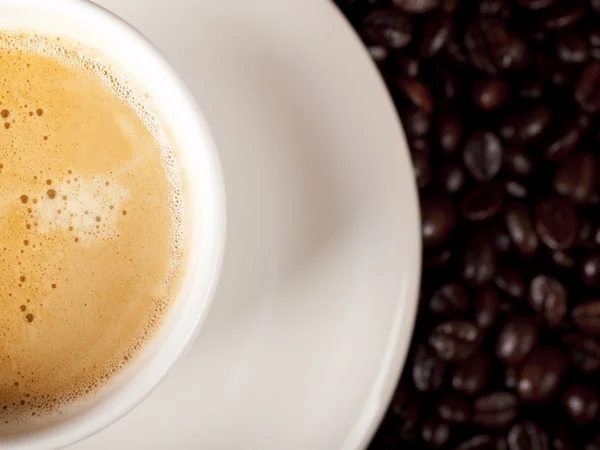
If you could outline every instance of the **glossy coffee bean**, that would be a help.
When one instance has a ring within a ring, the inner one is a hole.
[[[560,60],[565,63],[583,63],[587,61],[589,57],[588,44],[582,34],[572,32],[564,34],[557,39],[556,46],[557,55]]]
[[[413,29],[412,24],[408,16],[396,9],[384,9],[374,10],[365,17],[362,27],[363,33],[366,38],[370,43],[382,46],[382,47],[392,49],[399,49],[404,47],[409,44],[412,38]]]
[[[548,247],[553,250],[565,250],[571,247],[574,243],[577,237],[578,229],[578,220],[576,208],[568,199],[558,197],[547,199],[539,203],[536,209],[536,230],[542,242]]]
[[[436,449],[442,448],[449,442],[451,435],[451,428],[448,423],[436,417],[432,417],[424,421],[422,425],[422,440],[429,448]]]
[[[563,2],[559,2],[542,10],[539,17],[543,25],[546,29],[554,31],[568,28],[574,26],[583,16],[586,10],[585,6],[581,2],[573,1]]]
[[[450,36],[452,28],[452,18],[448,15],[444,14],[440,14],[429,19],[424,26],[423,39],[419,49],[419,54],[424,58],[430,58],[437,54],[446,44]]]
[[[525,421],[514,424],[509,431],[507,438],[508,450],[551,450],[549,436],[537,423],[530,421]]]
[[[494,182],[480,184],[471,189],[463,198],[461,205],[461,213],[464,218],[471,221],[486,221],[496,216],[501,210],[504,204],[505,192],[501,183]]]
[[[452,232],[456,223],[456,215],[455,208],[451,200],[447,197],[443,195],[428,195],[421,198],[422,224],[422,230],[423,244],[425,248],[432,248],[443,244]]]
[[[541,78],[533,76],[524,79],[518,86],[518,94],[521,99],[530,100],[539,100],[543,97],[545,89],[545,85],[543,80]]]
[[[497,391],[478,397],[473,403],[473,407],[472,420],[474,424],[480,427],[499,430],[504,428],[511,424],[517,417],[518,405],[519,402],[517,396],[512,393],[503,391]]]
[[[548,325],[552,326],[556,326],[565,318],[568,308],[568,296],[567,291],[564,285],[554,278],[546,275],[539,275],[531,281],[529,291],[529,303],[533,309],[544,317]]]
[[[558,250],[551,252],[550,256],[553,263],[558,267],[567,269],[571,269],[575,267],[576,263],[574,258],[570,254],[565,251]]]
[[[416,349],[412,365],[412,378],[415,388],[422,392],[434,392],[439,390],[442,385],[446,368],[445,363],[437,357],[434,350],[423,344]]]
[[[466,291],[461,285],[456,282],[450,282],[443,285],[434,293],[429,302],[429,308],[432,313],[439,316],[460,316],[465,314],[469,308],[469,300]]]
[[[503,439],[489,434],[480,434],[472,437],[460,443],[454,450],[506,450],[506,444]]]
[[[496,273],[497,267],[497,252],[493,241],[488,234],[475,234],[469,238],[462,253],[461,270],[461,274],[466,283],[475,286],[480,286],[492,280]]]
[[[506,319],[501,326],[496,339],[495,346],[495,353],[497,358],[505,364],[510,365],[515,365],[522,361],[531,351],[537,342],[538,336],[538,327],[534,318],[522,315],[515,315]]]
[[[498,137],[493,133],[489,131],[477,131],[466,141],[463,151],[463,162],[469,174],[477,181],[490,181],[499,173],[503,160],[503,147]]]
[[[549,131],[545,144],[544,156],[549,160],[557,162],[562,160],[574,151],[582,136],[582,130],[574,120],[572,121],[568,121],[562,124],[557,128]]]
[[[392,0],[392,4],[397,7],[409,13],[416,14],[420,14],[429,12],[439,7],[441,2],[440,0]]]
[[[475,322],[479,328],[486,329],[493,325],[498,317],[500,306],[500,299],[496,288],[490,285],[485,285],[481,290],[476,299],[474,317]]]
[[[463,361],[468,358],[476,352],[481,344],[481,335],[478,328],[471,322],[459,319],[455,319],[443,322],[436,326],[429,336],[429,343],[436,352],[439,358],[445,361]]]
[[[600,343],[593,338],[582,334],[569,334],[563,337],[563,341],[567,346],[572,365],[578,370],[586,374],[592,374],[600,371]]]
[[[426,136],[429,132],[431,125],[431,116],[423,110],[415,106],[405,106],[400,112],[400,116],[402,120],[402,124],[407,137],[410,139],[418,138]]]
[[[588,152],[579,152],[572,155],[561,163],[554,176],[553,181],[554,190],[559,194],[568,197],[577,203],[584,203],[589,201],[595,190],[598,180],[598,171],[597,162],[595,156]]]
[[[541,136],[547,129],[551,122],[552,116],[552,112],[548,106],[541,104],[536,104],[523,107],[506,115],[500,124],[499,133],[504,140],[522,144],[527,143]]]
[[[579,304],[573,309],[571,314],[573,323],[584,333],[593,336],[600,336],[600,300],[589,300]]]
[[[522,178],[525,178],[529,176],[533,173],[535,166],[534,158],[530,153],[518,147],[509,147],[504,150],[504,159],[503,163],[505,171],[510,175]]]
[[[537,250],[539,242],[538,236],[533,224],[528,207],[524,203],[512,202],[506,205],[504,211],[504,218],[507,229],[516,247],[523,256],[528,257],[534,255]]]
[[[563,407],[573,423],[580,425],[585,425],[591,422],[597,417],[598,411],[598,396],[597,389],[585,384],[572,384],[563,393],[561,397]]]
[[[432,97],[428,87],[423,83],[413,78],[404,78],[397,81],[397,86],[402,94],[415,106],[427,114],[431,114],[433,111],[434,105]]]
[[[557,0],[518,0],[519,5],[525,8],[527,8],[531,10],[538,10],[543,9],[555,3],[556,3]]]
[[[480,394],[486,388],[491,370],[489,359],[481,353],[479,353],[467,360],[454,365],[451,375],[451,382],[452,388],[457,392],[469,396]]]
[[[504,79],[497,77],[488,77],[480,80],[475,83],[472,94],[473,104],[478,108],[484,111],[491,111],[499,108],[506,102],[508,95],[508,85]]]
[[[513,247],[511,238],[506,228],[503,223],[499,221],[496,221],[490,224],[489,231],[492,237],[495,247],[498,252],[505,253],[510,251]]]
[[[566,359],[563,353],[556,349],[548,347],[541,347],[532,351],[523,364],[520,369],[517,387],[517,392],[522,399],[527,402],[541,402],[549,400],[555,394],[559,387],[566,370]]]
[[[421,189],[427,186],[430,182],[432,178],[431,165],[430,158],[427,152],[421,151],[411,151],[411,158],[415,175],[415,179],[418,187]]]
[[[438,416],[447,422],[456,424],[465,423],[470,417],[470,407],[468,402],[463,398],[455,394],[449,394],[440,398],[437,404],[436,409]]]
[[[501,20],[491,17],[485,17],[477,20],[467,29],[464,40],[464,44],[473,65],[481,71],[493,75],[499,72],[500,70],[509,68],[512,64],[512,37],[505,25]]]
[[[463,188],[465,184],[466,176],[464,171],[460,165],[452,163],[447,163],[440,167],[437,177],[438,182],[441,188],[446,192],[450,194],[455,194],[460,192]]]
[[[600,91],[598,88],[598,84],[600,81],[600,62],[591,62],[586,67],[582,73],[574,88],[574,93],[575,99],[583,110],[592,113],[596,112],[600,110]]]
[[[440,149],[443,153],[450,154],[455,152],[461,143],[463,130],[461,122],[459,118],[455,116],[446,114],[442,114],[438,120],[437,129],[437,141]]]
[[[402,382],[398,387],[392,399],[390,406],[390,412],[393,417],[393,421],[399,421],[400,425],[398,430],[398,434],[401,439],[408,441],[415,441],[418,436],[418,427],[417,425],[420,420],[421,408],[421,401],[419,394]]]
[[[515,180],[506,180],[504,186],[507,195],[515,199],[524,199],[529,195],[529,191],[526,185],[519,181]]]
[[[588,287],[592,287],[600,285],[600,253],[592,253],[583,257],[581,264],[581,277],[583,281]]]
[[[519,270],[511,266],[506,266],[497,271],[494,282],[500,291],[515,299],[519,299],[525,296],[527,287],[526,282]]]

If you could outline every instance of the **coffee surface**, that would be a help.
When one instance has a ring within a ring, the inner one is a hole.
[[[28,36],[0,35],[0,284],[0,419],[5,422],[43,415],[99,389],[133,359],[155,331],[177,290],[182,259],[182,191],[172,152],[148,125],[148,113],[134,108],[133,95],[106,66],[79,56],[82,49],[70,49],[55,38],[37,38],[36,46],[26,47]]]

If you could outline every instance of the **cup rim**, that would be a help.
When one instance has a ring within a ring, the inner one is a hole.
[[[0,0],[0,5],[24,8],[42,8],[57,13],[66,12],[80,14],[98,22],[100,27],[107,26],[111,33],[117,33],[142,52],[152,68],[158,68],[169,82],[171,91],[178,96],[176,102],[185,108],[181,114],[188,114],[195,127],[195,135],[203,141],[202,161],[208,165],[203,172],[209,177],[200,199],[193,198],[194,202],[201,201],[206,207],[203,211],[203,241],[210,242],[208,254],[202,257],[211,268],[210,273],[202,273],[203,282],[194,283],[193,294],[203,293],[195,308],[188,308],[191,315],[186,321],[187,327],[185,333],[170,334],[158,352],[150,357],[148,362],[133,379],[127,382],[128,395],[126,400],[118,398],[120,393],[112,393],[100,402],[103,406],[101,412],[95,407],[62,424],[20,435],[14,436],[14,440],[0,443],[0,449],[23,450],[44,450],[72,445],[93,435],[122,418],[151,394],[167,375],[180,357],[190,346],[208,315],[215,293],[221,270],[226,240],[226,203],[223,176],[216,145],[204,116],[194,97],[164,55],[135,27],[118,16],[90,0]],[[184,302],[189,307],[198,296],[193,295]],[[136,381],[140,384],[131,388]]]

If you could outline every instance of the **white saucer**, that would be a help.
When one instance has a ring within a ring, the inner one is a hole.
[[[151,397],[120,422],[72,449],[76,450],[117,449],[261,449],[352,449],[366,446],[385,410],[407,352],[415,313],[420,267],[420,251],[417,196],[406,146],[393,106],[373,65],[349,26],[328,0],[99,0],[101,4],[130,21],[158,45],[193,90],[212,130],[222,158],[227,185],[229,225],[224,271],[213,309],[193,349]]]

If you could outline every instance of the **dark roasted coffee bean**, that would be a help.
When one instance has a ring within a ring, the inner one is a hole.
[[[577,450],[577,446],[573,443],[575,436],[569,436],[571,432],[568,426],[565,426],[566,422],[561,420],[559,421],[553,421],[546,429],[550,431],[550,445],[553,450]]]
[[[469,359],[454,366],[451,377],[451,382],[452,386],[455,391],[469,396],[481,393],[487,385],[490,372],[490,363],[487,357],[480,353]]]
[[[565,251],[559,250],[551,252],[551,258],[555,265],[559,267],[564,268],[570,269],[574,268],[576,263],[574,258],[570,254]]]
[[[549,7],[540,12],[540,19],[543,26],[549,30],[558,30],[570,27],[576,24],[584,15],[586,8],[582,3],[575,0],[565,2],[563,1]]]
[[[436,54],[445,46],[451,33],[452,27],[452,18],[448,15],[443,14],[431,18],[426,23],[424,27],[423,38],[419,51],[420,55],[425,58],[433,57]]]
[[[520,182],[515,180],[505,180],[505,188],[506,194],[513,198],[518,199],[525,199],[528,195],[528,190],[526,186]]]
[[[517,315],[507,318],[502,325],[495,342],[495,353],[497,358],[504,363],[510,365],[514,365],[522,361],[531,351],[537,342],[538,334],[538,328],[534,318],[526,316]]]
[[[491,226],[489,230],[491,234],[496,250],[503,253],[508,252],[512,247],[512,240],[505,226],[500,222],[494,222]]]
[[[431,180],[432,175],[431,172],[430,158],[428,154],[422,151],[411,151],[411,157],[413,164],[416,182],[419,189],[422,189],[428,185]]]
[[[532,256],[536,252],[538,245],[538,237],[531,220],[529,211],[526,205],[522,203],[513,202],[505,205],[504,218],[508,232],[520,253],[524,256]]]
[[[481,335],[477,327],[471,322],[464,320],[456,319],[443,322],[436,326],[429,337],[429,343],[437,353],[438,357],[445,361],[462,361],[468,358],[478,350],[481,344]]]
[[[498,289],[511,297],[516,299],[523,298],[526,293],[526,283],[520,271],[512,266],[507,266],[499,270],[494,278],[494,282]]]
[[[588,443],[585,447],[585,450],[600,450],[600,436],[599,434],[596,438],[589,442]]]
[[[582,130],[575,121],[567,121],[554,130],[549,130],[549,132],[545,146],[544,153],[545,158],[556,162],[562,160],[573,151],[580,140],[582,135]]]
[[[521,367],[517,386],[517,392],[522,399],[527,402],[543,402],[549,400],[556,392],[561,382],[566,370],[566,360],[564,355],[557,349],[546,347],[540,347],[532,351]]]
[[[522,99],[531,100],[537,100],[541,99],[544,93],[545,86],[542,78],[532,77],[527,78],[520,84],[518,94]]]
[[[572,32],[563,35],[558,38],[556,44],[557,57],[563,62],[568,63],[581,63],[586,62],[589,56],[588,45],[584,37],[580,34]]]
[[[418,77],[420,72],[420,61],[414,57],[406,56],[398,54],[393,54],[390,64],[391,66],[391,71],[396,75],[402,78],[412,78],[414,79]]]
[[[436,249],[433,251],[428,251],[424,256],[425,261],[424,264],[427,269],[439,269],[443,267],[449,263],[452,260],[453,252],[452,246],[448,248],[444,248]]]
[[[477,181],[491,181],[498,173],[502,165],[503,157],[503,148],[501,143],[497,136],[493,133],[488,131],[477,131],[466,142],[463,152],[463,161],[466,168],[470,175]]]
[[[595,191],[598,178],[597,174],[598,170],[596,159],[594,155],[588,152],[579,152],[572,155],[565,160],[557,170],[553,179],[553,186],[555,191],[559,194],[570,198],[577,203],[583,203],[587,202]]]
[[[414,105],[427,114],[431,114],[433,110],[433,100],[430,92],[427,86],[418,80],[409,78],[405,78],[397,81],[397,86],[406,98]]]
[[[447,163],[440,167],[438,174],[438,183],[443,190],[450,194],[455,194],[461,191],[465,183],[465,173],[461,166],[453,163]]]
[[[509,69],[512,65],[513,39],[509,32],[502,21],[496,18],[489,17],[479,19],[475,22],[467,29],[464,42],[471,61],[475,67],[484,72],[493,75],[502,69]]]
[[[509,147],[504,150],[504,169],[511,175],[524,178],[530,176],[534,170],[535,164],[534,160],[531,154],[518,147]]]
[[[596,418],[598,411],[598,395],[596,389],[584,384],[575,384],[568,387],[563,393],[561,399],[565,411],[573,422],[578,425],[585,425],[591,422]]]
[[[412,377],[414,385],[420,392],[433,392],[437,391],[441,388],[446,368],[445,363],[438,358],[433,350],[424,344],[418,347],[415,353],[412,365]]]
[[[592,287],[600,285],[600,253],[593,253],[588,255],[584,256],[581,262],[581,276],[583,281],[588,287]]]
[[[563,342],[567,345],[572,364],[578,369],[584,373],[589,374],[600,371],[600,343],[591,337],[580,334],[570,334],[563,337]]]
[[[506,366],[504,370],[504,380],[503,378],[504,387],[511,390],[515,390],[518,380],[518,372],[516,368],[511,366]]]
[[[400,115],[403,127],[405,132],[409,138],[417,138],[426,136],[430,129],[431,122],[430,115],[423,110],[415,106],[408,106],[401,110]]]
[[[397,9],[390,8],[374,10],[365,17],[362,27],[363,34],[370,43],[382,46],[382,47],[392,49],[399,49],[408,45],[412,38],[412,25],[408,16]]]
[[[583,110],[592,113],[596,112],[600,110],[600,62],[591,62],[586,67],[582,73],[574,88],[574,93],[575,99]]]
[[[477,298],[475,305],[474,319],[476,324],[482,329],[487,329],[495,322],[498,316],[500,304],[500,299],[497,291],[492,285],[486,285],[481,290]]]
[[[502,138],[506,140],[526,143],[540,136],[547,128],[551,121],[552,115],[551,111],[546,105],[533,105],[512,113],[505,117],[500,126],[499,132]]]
[[[497,77],[487,77],[476,82],[473,88],[472,98],[475,106],[484,111],[491,111],[500,108],[506,101],[508,94],[508,85],[504,79]]]
[[[490,429],[502,429],[509,425],[516,419],[518,412],[518,398],[510,392],[498,391],[481,396],[476,399],[473,404],[473,409],[472,420],[475,425]]]
[[[432,155],[431,154],[431,147],[428,139],[424,138],[411,138],[408,143],[410,150],[413,152],[420,152],[428,156]]]
[[[493,279],[497,269],[497,256],[494,243],[488,234],[475,234],[469,238],[463,251],[462,260],[461,273],[464,280],[469,284],[477,286],[481,285]]]
[[[454,394],[450,394],[439,398],[436,409],[438,416],[447,422],[457,424],[466,422],[470,416],[470,407],[466,400],[459,396]]]
[[[422,222],[422,230],[423,244],[425,248],[432,248],[443,244],[452,232],[456,223],[456,214],[454,206],[451,200],[447,197],[443,195],[424,195],[421,200]]]
[[[462,138],[462,126],[459,118],[455,116],[444,114],[439,119],[437,129],[437,139],[440,149],[443,153],[450,154],[454,152],[458,147]]]
[[[517,423],[511,427],[507,437],[508,450],[551,450],[550,445],[550,441],[547,433],[537,424],[531,421],[526,421]]]
[[[472,188],[464,197],[461,206],[461,212],[464,217],[471,221],[483,221],[488,220],[494,217],[499,213],[503,206],[505,193],[501,183],[494,182],[480,184]]]
[[[421,404],[421,400],[418,394],[401,383],[398,387],[392,399],[390,406],[390,412],[394,419],[398,419],[400,423],[398,433],[401,439],[408,441],[415,441],[417,438],[417,424],[420,420]]]
[[[459,444],[454,450],[506,450],[506,444],[503,439],[490,435],[484,434],[474,436]]]
[[[393,5],[409,13],[414,14],[420,14],[429,12],[439,7],[441,2],[438,0],[392,0]]]
[[[536,229],[539,236],[543,243],[552,250],[564,250],[570,248],[576,240],[578,231],[578,221],[577,212],[574,206],[568,199],[556,197],[557,198],[547,199],[539,203],[536,209]]]
[[[452,316],[459,316],[467,312],[469,308],[469,302],[467,294],[464,288],[459,284],[455,282],[450,282],[443,285],[434,293],[429,302],[429,308],[431,312],[437,315]]]
[[[429,447],[427,448],[438,449],[444,447],[450,439],[451,433],[451,428],[449,424],[438,418],[432,417],[424,421],[422,425],[422,431],[421,435],[423,442]]]
[[[486,15],[500,17],[506,21],[510,16],[511,8],[511,4],[510,0],[480,0],[478,11],[480,15]]]
[[[518,0],[519,5],[520,5],[525,8],[526,8],[533,10],[539,10],[547,7],[555,3],[556,3],[557,0]]]
[[[587,334],[595,336],[600,336],[600,300],[590,300],[576,306],[572,312],[572,319],[575,325],[582,331]]]
[[[556,326],[565,318],[568,308],[567,291],[564,285],[552,277],[545,275],[539,275],[530,282],[529,298],[529,302],[533,309],[543,315],[549,326]]]

